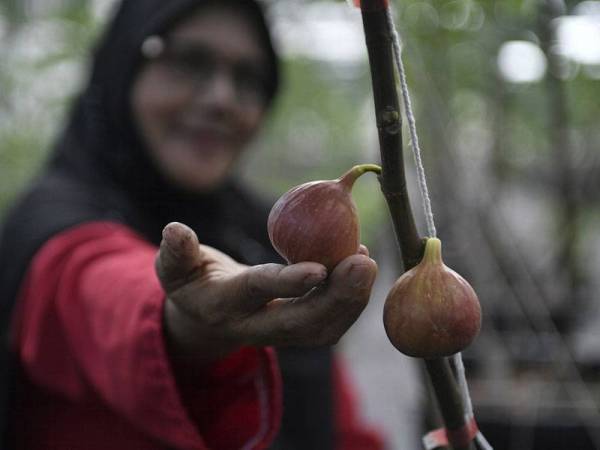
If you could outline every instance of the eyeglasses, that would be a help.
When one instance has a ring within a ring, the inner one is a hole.
[[[144,41],[141,48],[141,53],[147,60],[155,61],[163,66],[168,72],[174,83],[202,90],[208,89],[214,81],[217,75],[227,72],[229,76],[239,103],[246,106],[253,105],[264,105],[268,99],[268,79],[263,67],[249,61],[229,62],[210,49],[191,43],[171,41],[158,36],[151,36]]]

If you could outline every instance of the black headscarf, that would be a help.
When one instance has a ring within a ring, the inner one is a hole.
[[[84,222],[107,220],[125,224],[155,244],[159,243],[163,226],[170,221],[180,221],[192,227],[203,243],[216,247],[243,263],[256,264],[279,259],[271,248],[266,233],[267,208],[233,180],[229,180],[213,192],[201,195],[185,192],[169,183],[153,165],[132,120],[129,92],[136,74],[143,60],[140,48],[148,36],[163,34],[179,20],[208,2],[200,0],[122,0],[94,53],[88,83],[76,101],[64,131],[58,140],[47,164],[30,188],[16,203],[6,218],[0,241],[0,324],[3,337],[0,352],[0,427],[8,422],[17,365],[8,349],[10,321],[22,279],[32,258],[44,243],[57,233]],[[288,449],[299,448],[324,449],[332,448],[333,436],[331,417],[331,356],[329,350],[290,350],[280,351],[284,387],[284,422],[277,446]],[[252,19],[267,52],[270,65],[268,87],[269,99],[275,95],[279,81],[278,61],[261,7],[253,0],[209,0],[217,3],[230,2]]]

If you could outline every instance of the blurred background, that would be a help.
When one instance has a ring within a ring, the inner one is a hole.
[[[468,279],[478,292],[484,313],[483,331],[474,345],[464,354],[477,418],[488,439],[498,449],[600,449],[600,96],[600,1],[524,0],[394,0],[393,5],[399,31],[403,37],[404,55],[438,232],[444,244],[444,261]],[[360,12],[343,1],[273,0],[269,2],[279,48],[285,58],[285,88],[268,125],[243,162],[240,173],[256,190],[273,199],[294,185],[313,179],[335,178],[356,163],[379,162],[369,71]],[[88,51],[115,2],[111,0],[0,0],[0,218],[42,163],[85,76]],[[387,434],[391,449],[418,449],[426,400],[419,363],[397,353],[386,339],[381,320],[383,300],[392,283],[402,270],[387,211],[374,176],[364,176],[353,190],[362,221],[363,239],[382,269],[371,305],[339,345],[355,378],[364,415]],[[419,227],[425,231],[408,143],[405,150],[409,183]]]

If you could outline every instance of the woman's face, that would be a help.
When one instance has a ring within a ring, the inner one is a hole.
[[[236,9],[212,5],[197,12],[179,24],[164,38],[162,49],[155,58],[149,60],[141,69],[132,89],[132,108],[135,120],[156,165],[168,180],[181,188],[198,193],[210,191],[224,181],[238,157],[259,126],[267,103],[265,91],[268,58],[253,24]]]

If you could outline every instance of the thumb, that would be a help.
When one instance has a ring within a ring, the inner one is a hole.
[[[163,229],[161,242],[155,265],[157,273],[163,287],[167,293],[175,290],[187,282],[197,273],[202,269],[202,256],[197,235],[191,228],[181,223],[175,222],[171,222]]]

